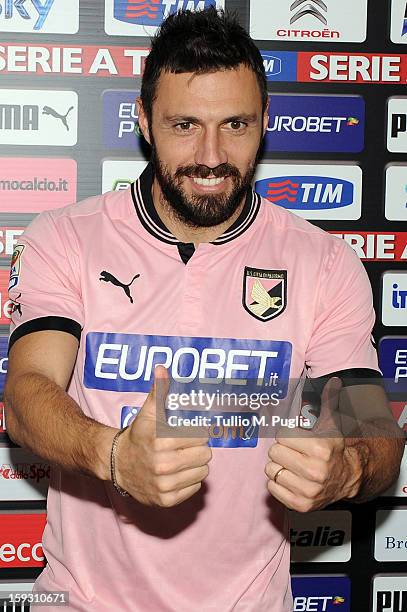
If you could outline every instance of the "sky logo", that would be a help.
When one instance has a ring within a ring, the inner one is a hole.
[[[77,33],[79,26],[79,0],[31,0],[0,0],[0,31],[22,32],[61,33]]]
[[[310,176],[280,176],[262,180],[255,182],[255,190],[266,199],[285,208],[293,210],[327,210],[349,206],[354,202],[354,185],[349,181],[338,179],[332,177]]]
[[[362,96],[336,96],[282,95],[270,95],[269,122],[265,139],[265,151],[349,152],[361,152],[364,147],[365,104]]]
[[[272,81],[295,82],[297,79],[297,68],[298,52],[267,51],[261,51],[267,80]]]

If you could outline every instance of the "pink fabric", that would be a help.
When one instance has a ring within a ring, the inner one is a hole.
[[[69,391],[86,414],[103,423],[120,428],[120,409],[127,405],[140,406],[146,394],[86,388],[83,383],[87,333],[92,332],[243,339],[283,341],[293,345],[289,376],[299,379],[306,363],[312,378],[345,368],[378,368],[376,354],[369,339],[374,319],[370,286],[364,268],[348,244],[284,210],[263,200],[255,222],[240,236],[223,244],[201,244],[185,266],[175,246],[156,239],[140,223],[129,191],[111,193],[38,216],[20,240],[24,244],[19,281],[9,294],[21,304],[21,313],[13,313],[12,331],[27,321],[46,316],[61,316],[76,320],[83,327],[81,344]],[[37,590],[70,590],[71,611],[176,612],[206,611],[267,612],[288,612],[293,608],[289,580],[289,548],[285,509],[268,495],[264,470],[271,439],[260,439],[256,448],[214,448],[209,475],[201,491],[183,504],[171,509],[150,508],[118,495],[110,484],[54,469],[48,496],[48,519],[42,543],[49,563],[35,584]],[[254,318],[242,305],[244,267],[287,271],[287,306],[283,313],[266,322]],[[109,271],[125,283],[140,274],[131,286],[132,304],[121,288],[99,280],[100,271]]]

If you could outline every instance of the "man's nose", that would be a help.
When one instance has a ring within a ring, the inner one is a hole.
[[[212,128],[205,128],[199,136],[197,148],[195,154],[195,163],[198,165],[204,165],[210,168],[214,168],[224,163],[227,163],[228,159],[226,152],[223,145],[221,136],[216,127]]]

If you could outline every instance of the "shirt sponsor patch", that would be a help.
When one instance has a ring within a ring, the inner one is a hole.
[[[86,337],[86,353],[84,371],[84,383],[87,388],[125,392],[149,392],[152,384],[154,367],[159,364],[169,369],[172,391],[187,392],[200,389],[205,385],[213,391],[218,389],[241,392],[259,391],[265,388],[268,393],[276,393],[281,398],[286,397],[292,352],[291,342],[247,339],[145,335],[102,332],[89,332]]]
[[[17,245],[14,250],[12,257],[9,284],[9,291],[18,285],[20,277],[22,262],[22,256],[24,249],[24,245]]]

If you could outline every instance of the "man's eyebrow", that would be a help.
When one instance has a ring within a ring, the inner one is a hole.
[[[253,123],[258,121],[258,115],[254,113],[251,114],[247,113],[241,113],[226,118],[221,120],[221,124],[236,121],[243,121],[249,123]],[[164,121],[175,122],[188,122],[197,124],[201,123],[201,119],[197,117],[193,116],[181,115],[172,115],[170,116],[164,116]]]

